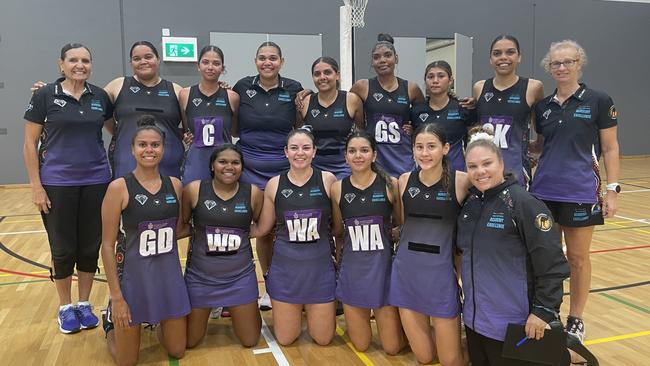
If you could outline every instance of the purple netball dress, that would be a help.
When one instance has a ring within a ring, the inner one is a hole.
[[[182,317],[190,313],[190,305],[179,259],[176,237],[176,225],[180,207],[170,177],[163,176],[161,188],[156,194],[152,194],[142,187],[133,174],[129,173],[124,177],[129,195],[128,207],[122,212],[122,223],[125,239],[124,243],[118,243],[116,256],[121,290],[130,310],[133,325],[145,322],[155,324],[163,320]]]
[[[421,181],[417,172],[411,173],[402,197],[405,220],[396,254],[393,263],[389,293],[389,305],[405,308],[434,317],[449,318],[456,317],[460,312],[459,289],[453,264],[453,252],[456,221],[460,208],[456,198],[455,185],[455,171],[451,171],[448,190],[444,189],[442,180],[427,188]]]
[[[215,147],[232,140],[231,133],[231,125],[233,113],[229,102],[227,90],[222,88],[210,96],[204,95],[196,84],[190,88],[187,107],[185,108],[186,118],[189,129],[194,137],[193,141],[186,153],[182,171],[182,181],[185,186],[195,180],[210,179],[209,159]]]
[[[331,254],[330,239],[331,204],[322,182],[322,172],[313,168],[313,174],[306,184],[300,187],[291,183],[286,173],[281,174],[275,199],[276,227],[277,234],[266,284],[269,295],[273,299],[289,303],[300,304],[327,303],[334,300],[336,283],[334,265]]]
[[[341,189],[341,197],[339,205],[345,225],[345,239],[342,251],[342,258],[336,290],[336,297],[345,304],[353,306],[374,309],[387,305],[388,285],[389,287],[393,249],[393,245],[390,239],[391,217],[393,207],[386,194],[386,181],[378,175],[370,186],[363,190],[357,188],[352,185],[349,177],[343,178]]]
[[[194,228],[187,263],[185,278],[192,308],[208,308],[233,306],[250,303],[257,300],[258,288],[249,235],[249,229],[253,216],[251,205],[251,185],[241,183],[236,195],[227,200],[223,200],[214,193],[211,180],[203,180],[200,184],[198,201],[192,216]]]

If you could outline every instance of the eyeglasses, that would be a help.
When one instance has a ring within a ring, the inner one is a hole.
[[[567,68],[573,67],[578,61],[578,59],[569,59],[571,60],[559,61],[554,61],[549,63],[551,69],[558,69],[563,65]]]

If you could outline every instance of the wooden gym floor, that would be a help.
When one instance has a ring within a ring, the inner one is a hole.
[[[60,334],[56,323],[57,295],[45,269],[50,259],[48,245],[41,221],[32,204],[30,190],[25,186],[0,186],[0,293],[0,365],[101,365],[112,364],[101,327],[71,335]],[[602,365],[648,365],[650,359],[650,157],[631,157],[622,159],[620,183],[623,189],[616,218],[597,228],[591,248],[593,269],[592,288],[585,314],[588,346],[599,358]],[[141,364],[166,365],[409,365],[417,364],[409,349],[394,357],[385,356],[376,342],[376,333],[369,352],[356,353],[344,332],[345,326],[342,316],[338,318],[337,335],[331,345],[324,347],[315,345],[305,333],[291,347],[280,347],[273,339],[271,312],[263,312],[264,325],[259,344],[251,349],[241,347],[232,333],[227,319],[210,320],[207,337],[201,346],[187,352],[182,360],[169,359],[157,342],[153,332],[143,331],[140,358]],[[103,275],[99,275],[91,296],[97,314],[106,303],[108,291]],[[562,311],[564,320],[568,310],[566,295]],[[181,244],[183,254],[187,244],[185,239]]]

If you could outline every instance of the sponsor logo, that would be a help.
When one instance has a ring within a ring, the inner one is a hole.
[[[170,95],[168,90],[159,90],[157,95],[160,97],[169,97]]]
[[[512,96],[511,94],[507,100],[507,103],[512,104],[521,104],[521,96],[517,94],[513,94]]]
[[[345,116],[343,109],[339,108],[337,110],[336,108],[332,115],[332,117],[336,118],[340,118]]]
[[[485,227],[492,228],[501,230],[505,229],[505,215],[502,213],[492,213],[492,214],[488,221]]]
[[[318,196],[322,196],[322,192],[321,192],[320,188],[316,187],[318,188],[311,188],[309,192],[309,196],[311,197]]]
[[[169,193],[165,195],[165,202],[168,204],[173,204],[177,202],[177,201],[174,195]]]
[[[398,96],[397,101],[398,104],[409,104],[409,102],[406,97],[402,96]]]
[[[248,213],[248,211],[247,207],[245,203],[237,203],[236,205],[235,203],[234,212],[237,213]]]
[[[612,105],[609,109],[608,114],[610,118],[610,119],[614,120],[617,119],[617,111],[614,105]]]
[[[214,104],[215,106],[226,107],[226,102],[224,98],[219,98],[215,100]]]
[[[386,201],[386,197],[384,193],[385,192],[373,192],[371,200],[373,202],[384,202]]]
[[[63,108],[67,103],[65,100],[61,99],[54,99],[53,103]]]
[[[544,232],[548,232],[552,227],[553,226],[553,222],[551,218],[546,214],[544,213],[540,213],[535,217],[535,221],[534,222],[536,227],[540,230]]]
[[[33,104],[31,103],[29,103],[25,111],[27,112],[33,110]]]
[[[590,106],[586,105],[587,106],[579,106],[575,111],[573,115],[574,118],[587,119],[591,119],[592,117],[591,110]]]
[[[460,114],[458,110],[451,110],[447,112],[447,120],[460,120],[461,118]]]
[[[548,110],[544,111],[543,116],[545,119],[549,119],[548,118],[551,113],[551,109],[546,109]]]

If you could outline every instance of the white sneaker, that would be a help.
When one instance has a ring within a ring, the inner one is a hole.
[[[272,309],[272,305],[271,300],[267,292],[263,292],[265,293],[258,299],[259,309],[263,311],[267,311]]]
[[[218,319],[221,315],[223,308],[221,307],[212,308],[212,309],[210,313],[210,318],[213,319]]]

